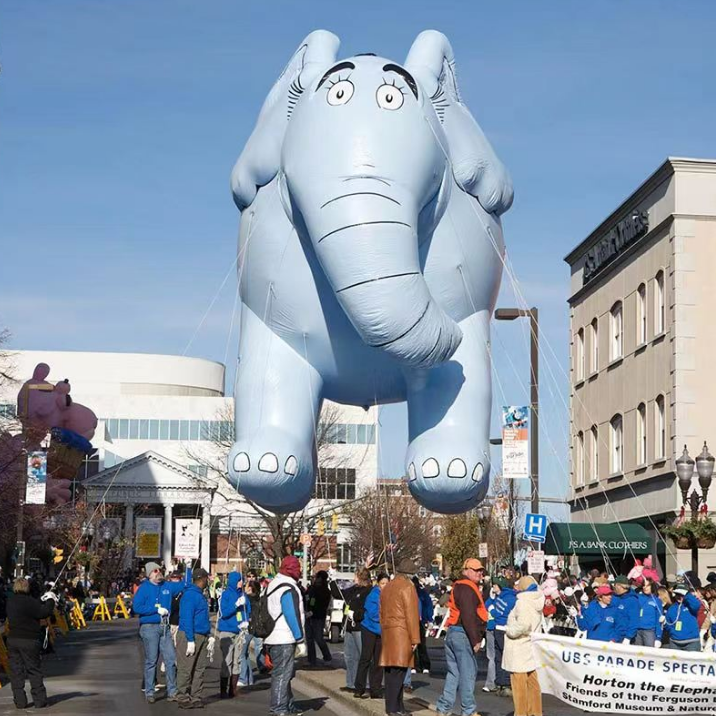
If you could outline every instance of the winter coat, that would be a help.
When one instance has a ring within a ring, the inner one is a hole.
[[[417,593],[411,580],[399,573],[383,590],[380,597],[380,622],[382,634],[382,645],[380,667],[400,667],[404,668],[413,666],[413,654],[412,645],[420,643],[419,607]]]
[[[372,585],[354,585],[342,591],[344,592],[340,598],[344,599],[345,605],[343,609],[353,611],[353,620],[346,619],[346,631],[351,632],[360,632],[361,624],[365,617],[365,602],[368,595],[372,589]]]
[[[46,628],[40,624],[40,620],[47,619],[55,612],[55,602],[50,599],[43,602],[27,594],[14,594],[9,600],[7,607],[7,617],[10,628],[10,640],[20,639],[40,641]]]
[[[668,609],[664,626],[665,631],[669,634],[671,640],[679,642],[696,640],[700,638],[700,630],[698,622],[698,615],[702,605],[700,600],[692,593],[685,595],[682,602],[676,602]]]
[[[239,633],[241,623],[248,622],[250,614],[250,604],[248,599],[244,594],[243,589],[238,589],[238,584],[242,579],[242,575],[237,572],[232,572],[228,576],[226,589],[222,593],[219,605],[218,630],[222,632]],[[242,596],[244,599],[244,604],[237,607],[237,602]]]
[[[133,599],[132,610],[139,618],[139,624],[161,624],[161,617],[158,612],[157,604],[171,612],[173,597],[184,589],[184,585],[180,583],[168,582],[164,581],[159,584],[154,584],[147,578],[140,585]]]
[[[364,602],[364,612],[363,619],[361,623],[361,627],[377,635],[381,635],[380,608],[381,591],[379,586],[375,585],[368,594]]]
[[[616,624],[617,634],[617,641],[622,641],[625,639],[632,640],[636,635],[638,629],[640,608],[639,601],[639,597],[636,592],[631,590],[622,595],[618,595],[613,598],[613,604],[615,604],[617,609],[617,620]]]
[[[180,609],[179,630],[185,633],[187,642],[193,642],[195,634],[208,635],[211,630],[208,603],[201,589],[193,584],[185,589],[180,602]]]
[[[658,596],[654,595],[647,595],[643,593],[639,595],[639,617],[638,628],[641,630],[650,630],[655,632],[655,638],[661,641],[663,633],[663,627],[659,618],[663,615],[663,604]]]
[[[500,630],[505,630],[509,615],[516,604],[517,593],[514,589],[505,587],[501,590],[500,594],[495,597],[494,602],[493,617],[495,620],[495,627]]]
[[[434,617],[434,609],[431,597],[427,591],[423,587],[415,585],[419,602],[420,621],[424,623],[432,622]]]
[[[535,587],[517,594],[516,602],[508,617],[506,628],[502,667],[506,671],[513,673],[528,673],[536,670],[537,666],[531,643],[531,635],[540,628],[545,600],[544,595]]]
[[[614,642],[618,639],[617,625],[618,613],[616,605],[612,603],[608,606],[602,606],[596,599],[583,609],[577,619],[577,624],[580,630],[587,631],[587,638],[600,641],[609,642]]]
[[[312,613],[310,618],[325,621],[330,603],[331,599],[331,592],[326,584],[318,585],[313,584],[309,587],[307,595],[307,611]]]

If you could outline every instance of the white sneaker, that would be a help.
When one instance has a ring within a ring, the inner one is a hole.
[[[415,674],[417,673],[416,669],[412,668],[414,669],[411,669],[411,674]]]
[[[237,688],[244,688],[248,685],[243,682],[239,681],[236,683]]]
[[[424,674],[428,674],[430,673],[429,669],[423,669],[422,672]]]

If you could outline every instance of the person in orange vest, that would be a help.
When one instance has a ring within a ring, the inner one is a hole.
[[[474,686],[478,673],[477,654],[482,646],[488,619],[488,614],[482,597],[481,586],[484,576],[484,568],[479,559],[469,558],[462,564],[462,578],[454,583],[448,605],[449,615],[446,624],[448,628],[445,643],[445,653],[448,671],[442,694],[436,704],[436,712],[445,716],[452,713],[459,688],[461,699],[461,715],[472,716],[478,714],[474,696]]]

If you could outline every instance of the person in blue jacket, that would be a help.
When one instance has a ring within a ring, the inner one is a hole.
[[[510,674],[502,668],[502,664],[505,641],[506,626],[509,615],[514,608],[517,600],[517,594],[512,586],[512,582],[501,576],[494,583],[496,595],[494,601],[493,615],[495,622],[494,638],[495,642],[495,668],[496,672],[495,681],[499,693],[506,696],[511,696],[510,679]]]
[[[489,693],[497,690],[495,679],[496,675],[495,654],[495,627],[494,610],[496,593],[496,589],[493,585],[490,590],[489,596],[485,601],[485,607],[489,616],[486,628],[486,655],[488,662],[486,680],[482,690]]]
[[[390,581],[388,575],[380,572],[377,577],[377,583],[369,593],[365,600],[364,607],[364,615],[361,625],[361,654],[356,675],[354,697],[364,699],[369,670],[370,672],[370,694],[372,698],[380,698],[383,674],[380,664],[380,657],[382,645],[380,619],[380,592]]]
[[[161,566],[154,562],[148,562],[145,567],[147,579],[142,582],[133,598],[133,611],[139,618],[140,628],[139,632],[144,651],[144,688],[146,701],[153,704],[156,700],[155,691],[157,665],[160,653],[165,664],[167,683],[167,701],[177,701],[176,666],[176,652],[170,628],[169,619],[173,597],[181,592],[184,586],[182,583],[165,582]]]
[[[618,613],[617,620],[617,640],[624,644],[631,644],[635,638],[638,630],[640,609],[638,596],[636,592],[631,589],[630,582],[626,576],[621,575],[616,578],[614,585],[615,596],[612,602],[616,605]]]
[[[210,636],[211,627],[209,616],[209,606],[204,592],[208,584],[208,572],[200,567],[192,572],[192,584],[185,589],[181,598],[179,612],[179,629],[177,633],[178,674],[177,683],[179,707],[183,709],[202,708],[204,704],[202,697],[204,682],[204,676],[208,655],[213,654],[214,638]]]
[[[669,635],[671,648],[680,650],[697,652],[701,651],[700,630],[697,617],[702,606],[701,601],[684,584],[680,584],[673,590],[674,602],[667,611],[664,626],[665,632]]]
[[[434,608],[432,600],[427,590],[421,585],[418,577],[414,576],[412,580],[416,588],[418,597],[421,635],[421,641],[417,648],[415,655],[415,670],[420,671],[424,674],[430,674],[431,663],[428,652],[426,641],[428,625],[433,622],[434,614]]]
[[[610,585],[602,585],[597,588],[595,599],[578,613],[576,617],[577,626],[581,631],[586,631],[588,639],[606,642],[616,642],[618,638],[617,624],[618,614],[616,605],[612,604],[613,594]]]
[[[243,582],[242,575],[237,572],[233,572],[228,575],[226,586],[221,595],[219,603],[218,624],[219,640],[222,658],[220,681],[220,698],[230,698],[235,696],[238,688],[253,684],[253,675],[250,666],[242,659],[243,643],[246,638],[246,632],[250,615],[250,603],[243,591]],[[248,675],[244,674],[245,666],[248,666]]]
[[[662,643],[663,627],[663,604],[657,593],[657,587],[652,579],[645,578],[642,591],[638,596],[639,608],[638,628],[634,645],[660,648]]]

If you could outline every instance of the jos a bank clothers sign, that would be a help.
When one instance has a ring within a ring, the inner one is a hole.
[[[637,239],[645,235],[648,231],[649,226],[648,215],[646,211],[636,211],[629,217],[624,219],[614,226],[600,242],[586,254],[583,275],[583,285],[589,281],[605,266],[615,259],[619,254],[625,250]]]

